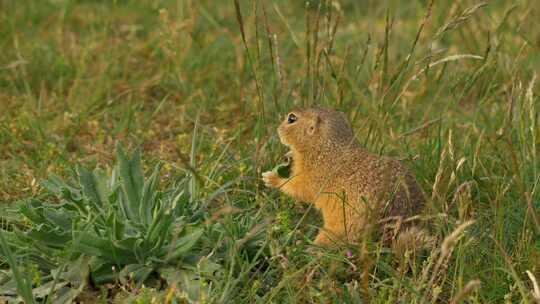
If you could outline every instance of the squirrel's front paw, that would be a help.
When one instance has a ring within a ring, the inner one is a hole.
[[[267,172],[262,173],[262,178],[264,183],[266,187],[273,188],[277,188],[281,186],[282,182],[282,178],[278,176],[275,172],[271,171],[267,171]]]

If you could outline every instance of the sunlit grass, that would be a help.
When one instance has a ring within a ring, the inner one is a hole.
[[[276,0],[254,3],[246,1],[116,1],[105,3],[89,1],[33,1],[22,3],[0,0],[0,147],[0,202],[3,209],[15,205],[16,201],[30,197],[51,199],[39,183],[54,173],[67,179],[75,174],[76,165],[110,167],[115,163],[114,147],[118,141],[143,148],[146,172],[162,160],[161,186],[165,189],[190,176],[193,202],[202,202],[209,215],[200,225],[217,222],[221,228],[207,236],[216,247],[208,257],[223,267],[225,276],[209,284],[207,302],[357,302],[368,298],[373,302],[423,303],[467,299],[472,303],[534,302],[534,278],[540,278],[540,230],[538,84],[537,74],[540,63],[538,20],[540,12],[532,1],[478,3],[474,1],[386,1],[311,1],[309,5]],[[431,219],[437,245],[421,259],[398,259],[375,241],[353,249],[350,259],[341,252],[313,251],[310,244],[321,222],[314,210],[261,186],[259,174],[280,162],[284,151],[274,131],[283,114],[292,108],[307,105],[326,105],[346,112],[362,144],[371,151],[401,158],[414,171],[429,200],[425,215]],[[106,297],[158,298],[182,297],[180,286],[140,289],[131,282],[115,282],[111,293],[105,285],[84,291]],[[7,231],[29,225],[19,214],[1,212],[2,226]],[[0,260],[0,287],[9,275],[7,260]]]

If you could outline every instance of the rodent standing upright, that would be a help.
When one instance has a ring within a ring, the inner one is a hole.
[[[378,156],[363,149],[357,141],[344,113],[329,109],[310,108],[289,113],[278,129],[279,138],[283,144],[290,148],[292,156],[292,168],[290,178],[283,178],[273,171],[262,173],[265,186],[278,189],[297,200],[312,203],[322,212],[324,225],[314,241],[318,245],[328,245],[339,241],[358,242],[362,236],[363,230],[369,224],[388,217],[404,219],[418,214],[424,205],[424,196],[412,173],[396,159]]]

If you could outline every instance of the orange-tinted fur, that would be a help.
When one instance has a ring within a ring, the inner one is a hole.
[[[292,150],[292,170],[290,178],[284,179],[271,171],[263,173],[264,182],[268,187],[277,188],[297,200],[312,203],[321,211],[325,225],[314,240],[317,245],[328,245],[337,241],[357,242],[369,224],[376,222],[383,216],[388,217],[406,218],[418,214],[424,203],[423,194],[414,177],[399,161],[390,158],[377,156],[361,148],[343,113],[327,109],[306,109],[292,112],[296,120],[291,123],[288,115],[277,131],[282,142]]]

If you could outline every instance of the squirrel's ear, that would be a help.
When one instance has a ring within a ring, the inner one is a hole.
[[[318,128],[319,128],[321,121],[321,119],[319,115],[316,115],[318,116],[314,117],[310,124],[307,133],[308,131],[308,135],[313,135]]]

